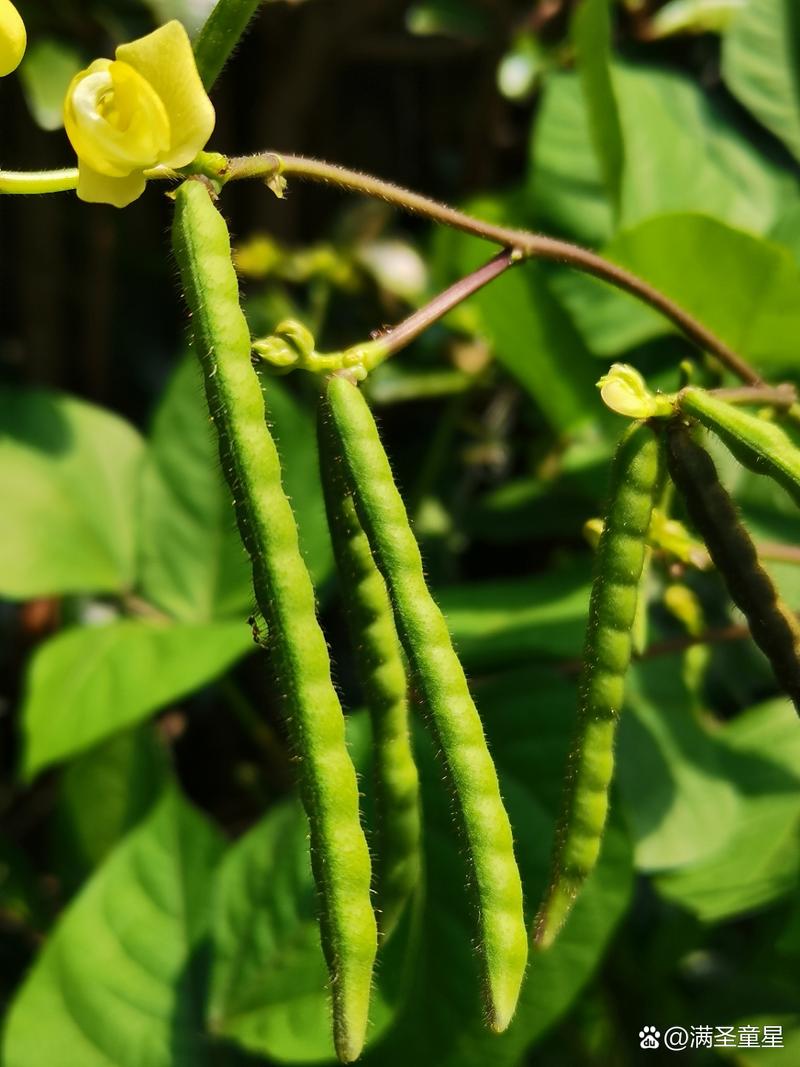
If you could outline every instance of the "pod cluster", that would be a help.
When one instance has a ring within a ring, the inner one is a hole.
[[[511,1022],[525,971],[528,941],[523,912],[522,888],[509,822],[479,716],[442,615],[428,589],[419,550],[372,416],[358,388],[343,376],[328,380],[319,413],[320,454],[326,507],[356,663],[372,722],[377,824],[374,871],[360,815],[358,781],[346,744],[343,711],[333,683],[327,645],[317,619],[313,586],[299,550],[296,523],[283,488],[278,453],[268,427],[264,398],[251,356],[252,341],[241,307],[227,227],[203,182],[190,179],[176,191],[173,243],[193,324],[194,347],[202,368],[208,404],[240,532],[252,565],[255,600],[268,629],[266,642],[284,701],[287,729],[297,760],[300,791],[309,822],[313,872],[318,890],[321,941],[330,973],[334,1044],[341,1062],[358,1058],[366,1038],[374,964],[379,940],[390,937],[420,884],[422,825],[419,780],[411,742],[408,685],[412,676],[444,760],[472,878],[487,1024],[499,1033]]]

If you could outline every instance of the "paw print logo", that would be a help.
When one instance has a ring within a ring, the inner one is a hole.
[[[660,1033],[654,1026],[645,1025],[639,1033],[640,1044],[640,1048],[645,1049],[655,1049],[659,1047]]]

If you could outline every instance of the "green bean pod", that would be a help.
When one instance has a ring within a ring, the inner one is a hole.
[[[357,777],[346,746],[343,713],[332,682],[326,641],[317,621],[313,586],[299,550],[295,520],[282,486],[279,456],[267,426],[264,401],[250,355],[251,338],[241,307],[227,228],[203,184],[188,180],[176,192],[173,242],[192,319],[196,352],[201,362],[210,412],[219,438],[222,464],[233,495],[239,529],[251,560],[256,600],[268,626],[272,657],[285,700],[290,737],[299,760],[300,787],[310,826],[312,863],[320,897],[322,943],[331,975],[335,1048],[341,1061],[350,1062],[361,1053],[367,1025],[372,972],[377,946],[376,924],[370,896],[370,856],[359,816]]]
[[[502,800],[495,767],[487,746],[482,725],[444,619],[427,588],[419,549],[373,418],[361,392],[343,376],[330,379],[326,395],[328,415],[338,442],[359,518],[389,590],[401,639],[429,714],[429,720],[443,756],[472,873],[478,908],[478,945],[484,978],[484,992],[490,1028],[500,1033],[509,1025],[515,1009],[527,960],[527,943],[520,876],[515,857],[510,823]]]
[[[686,388],[678,394],[679,409],[686,414],[696,419],[720,438],[741,464],[757,473],[770,475],[800,504],[800,450],[781,426],[752,414],[699,388]]]
[[[563,925],[584,882],[595,867],[600,850],[608,809],[609,789],[613,773],[615,734],[623,703],[625,676],[630,663],[640,583],[647,552],[646,539],[654,506],[662,485],[663,462],[660,441],[647,425],[634,422],[623,435],[613,460],[607,512],[597,551],[579,688],[576,732],[570,753],[561,814],[557,824],[549,886],[534,923],[534,945],[541,950],[551,946]]]
[[[701,445],[694,441],[688,426],[676,419],[668,430],[668,455],[670,474],[684,498],[690,518],[705,541],[712,560],[724,580],[733,600],[746,617],[754,640],[770,661],[777,678],[800,712],[800,628],[795,617],[779,596],[769,576],[760,564],[754,544],[740,520],[734,503],[720,481],[712,459]]]
[[[418,885],[421,867],[421,816],[419,780],[410,737],[408,690],[405,664],[386,584],[377,567],[344,476],[336,442],[321,411],[318,421],[319,451],[326,510],[359,679],[369,711],[372,729],[377,825],[375,883],[379,931],[382,938],[390,936]]]

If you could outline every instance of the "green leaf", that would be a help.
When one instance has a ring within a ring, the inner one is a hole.
[[[144,472],[141,508],[141,579],[143,596],[177,619],[202,623],[218,617],[246,613],[253,601],[251,570],[236,525],[231,496],[221,474],[218,447],[214,439],[197,360],[191,357],[182,360],[167,388],[154,418]]]
[[[125,421],[88,403],[59,394],[17,389],[0,390],[0,497],[6,502],[0,513],[0,595],[12,599],[90,591],[117,592],[131,587],[135,569],[138,484],[143,448],[140,437]]]
[[[219,458],[196,360],[190,356],[179,365],[155,416],[143,481],[142,514],[141,582],[144,595],[173,617],[183,621],[200,622],[246,614],[253,605],[251,569],[237,529],[230,492],[221,475]],[[332,558],[317,467],[316,439],[310,414],[281,383],[271,380],[266,386],[269,415],[282,455],[292,458],[284,464],[284,481],[300,528],[301,546],[315,582],[322,583],[331,571]]]
[[[682,678],[679,663],[668,657],[639,664],[628,678],[626,704],[631,713],[623,716],[620,728],[617,769],[617,779],[624,815],[633,833],[636,868],[649,872],[682,867],[702,860],[723,847],[734,833],[740,813],[734,779],[729,777],[721,745],[699,722],[698,710]]]
[[[102,627],[77,627],[63,632],[39,647],[30,661],[22,717],[24,737],[23,772],[28,780],[47,766],[73,756],[154,713],[217,677],[252,647],[251,634],[244,622],[199,625],[158,623],[139,620],[121,620]]]
[[[587,617],[590,586],[589,566],[547,572],[536,577],[488,582],[474,582],[461,586],[445,587],[436,591],[436,599],[445,615],[461,659],[470,670],[496,669],[529,662],[533,656],[548,659],[574,657],[580,654]]]
[[[642,277],[686,309],[748,361],[771,375],[797,367],[796,337],[800,334],[800,269],[788,249],[741,232],[707,217],[697,215],[660,216],[619,235],[605,250],[606,256]],[[585,276],[564,273],[555,285],[592,349],[603,356],[615,356],[634,345],[671,332],[672,327],[655,312],[622,293]]]
[[[577,64],[589,122],[589,131],[610,203],[619,209],[625,152],[616,95],[611,73],[611,21],[608,0],[583,0],[573,16],[571,32],[577,55]]]
[[[219,872],[215,896],[213,935],[213,963],[208,1024],[213,1032],[236,1041],[244,1047],[292,1063],[332,1058],[326,967],[321,948],[309,854],[307,821],[298,804],[290,801],[272,810],[261,822],[229,850]]]
[[[46,1063],[69,1067],[201,1067],[209,1063],[209,1046],[202,1029],[203,1003],[202,951],[207,929],[212,872],[222,850],[219,836],[202,816],[171,790],[143,823],[120,844],[63,915],[11,1007],[4,1032],[3,1061],[6,1067],[39,1067]]]
[[[606,241],[613,233],[613,214],[591,138],[585,102],[578,76],[568,73],[556,72],[547,76],[541,101],[532,130],[530,153],[531,161],[527,183],[531,209],[540,225],[563,231],[593,245]]]
[[[739,812],[733,833],[721,848],[715,848],[691,867],[661,876],[657,882],[660,893],[707,921],[719,921],[759,908],[797,890],[800,879],[800,741],[796,713],[788,700],[771,701],[742,714],[723,729],[720,748],[726,770],[739,792]],[[720,842],[717,832],[713,831],[714,846]]]
[[[723,76],[729,88],[763,125],[783,141],[796,158],[800,160],[800,24],[796,0],[749,0],[724,38],[722,58]]]
[[[79,52],[64,42],[53,38],[40,38],[32,43],[28,49],[19,70],[20,78],[26,101],[34,119],[41,128],[49,132],[63,128],[63,113],[64,101],[71,80],[85,64]]]
[[[686,76],[658,68],[618,64],[614,68],[614,85],[621,115],[626,162],[623,185],[621,225],[626,228],[658,214],[699,212],[731,225],[760,235],[768,231],[782,210],[787,199],[796,195],[797,183],[787,171],[775,165],[734,128],[725,111],[709,97],[707,91]]]
[[[596,369],[580,335],[562,306],[550,291],[544,270],[536,263],[526,262],[506,272],[470,299],[470,306],[476,310],[484,332],[488,335],[495,355],[531,395],[554,430],[561,432],[570,430],[586,420],[597,405],[595,384]],[[449,239],[454,273],[465,275],[487,261],[486,244],[473,238],[454,233]],[[482,218],[497,222],[498,202],[486,200],[470,205],[469,210]]]
[[[492,1035],[484,1026],[480,1004],[478,969],[470,941],[474,924],[469,895],[463,892],[467,872],[453,828],[449,800],[429,746],[419,746],[423,781],[425,785],[426,889],[420,941],[422,955],[411,982],[409,998],[397,1022],[365,1057],[365,1067],[405,1067],[409,1062],[421,1067],[516,1067],[527,1049],[573,1002],[597,965],[610,935],[628,903],[632,882],[630,849],[618,826],[609,826],[600,863],[580,896],[566,926],[552,950],[532,958],[515,1018],[505,1035]],[[547,672],[527,670],[507,675],[476,688],[476,695],[496,763],[515,835],[516,851],[522,872],[528,911],[534,912],[546,884],[553,830],[575,711],[575,688]]]
[[[60,781],[60,794],[56,817],[56,849],[65,884],[72,886],[80,884],[124,836],[146,816],[170,780],[168,760],[151,727],[144,725],[113,736],[77,758],[66,769]]]

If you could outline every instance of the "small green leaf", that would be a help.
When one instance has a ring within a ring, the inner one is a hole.
[[[796,158],[800,160],[800,20],[796,0],[749,0],[733,23],[723,42],[722,67],[723,76],[730,90],[769,130],[782,140]]]
[[[123,420],[86,402],[54,393],[17,389],[0,390],[0,498],[7,502],[0,513],[0,595],[12,599],[91,591],[117,592],[131,587],[135,571],[138,487],[144,445],[136,432]]]
[[[203,1033],[203,1001],[202,950],[207,931],[212,872],[222,850],[219,836],[203,817],[171,790],[143,823],[118,846],[63,915],[12,1005],[4,1028],[3,1061],[6,1067],[39,1067],[43,1064],[77,1067],[201,1067],[210,1063],[208,1042]]]
[[[27,51],[20,68],[20,78],[28,106],[35,120],[42,129],[51,131],[63,128],[63,107],[68,87],[73,77],[85,64],[79,52],[66,43],[53,38],[40,38],[32,43]]]
[[[28,780],[50,764],[69,758],[141,720],[205,684],[232,665],[253,646],[250,632],[244,621],[200,625],[155,623],[138,620],[121,620],[102,627],[77,627],[63,632],[39,647],[30,662],[22,714],[24,738],[23,773]]]

